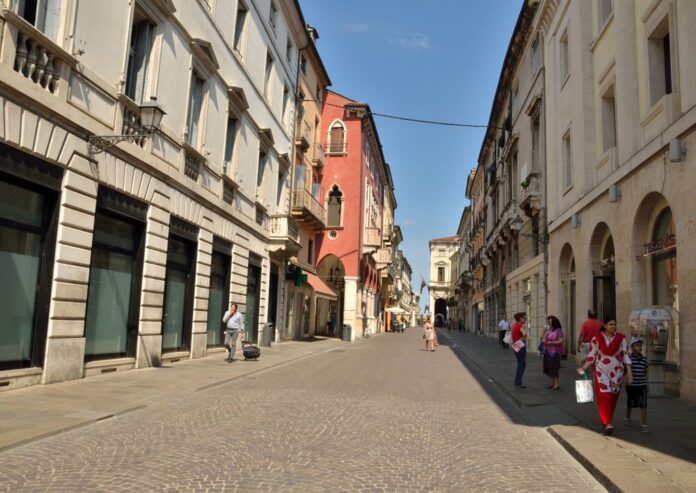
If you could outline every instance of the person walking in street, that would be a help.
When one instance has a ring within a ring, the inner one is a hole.
[[[524,372],[526,367],[526,351],[527,333],[524,327],[526,320],[526,312],[518,312],[514,316],[516,322],[511,329],[512,340],[512,344],[517,361],[517,366],[515,376],[514,384],[516,388],[526,388],[522,381]]]
[[[625,365],[628,385],[632,385],[633,381],[631,367],[632,361],[628,354],[628,347],[625,336],[617,331],[617,324],[615,319],[608,319],[604,325],[605,331],[597,335],[592,339],[589,353],[585,362],[578,370],[579,375],[584,375],[587,368],[594,365],[594,376],[595,394],[599,416],[606,435],[611,435],[613,431],[613,417],[622,384]]]
[[[547,320],[548,325],[542,339],[543,345],[543,372],[551,378],[551,383],[547,388],[551,390],[560,390],[559,381],[559,375],[562,351],[564,342],[564,336],[560,321],[556,316],[549,316]]]
[[[426,316],[424,327],[425,350],[433,352],[434,348],[433,341],[434,343],[434,334],[435,334],[433,325],[430,320],[430,316]]]
[[[227,328],[224,341],[224,345],[228,349],[229,353],[228,357],[224,360],[230,363],[234,361],[234,355],[236,351],[236,347],[237,339],[243,329],[243,325],[244,323],[242,314],[238,310],[237,303],[231,303],[230,308],[225,314],[223,318],[223,323],[225,323]]]
[[[587,319],[581,326],[581,328],[577,343],[577,364],[582,365],[585,361],[590,349],[590,344],[593,338],[603,330],[603,324],[598,320],[594,311],[592,310],[588,310],[587,315]]]
[[[499,342],[504,350],[508,348],[508,344],[505,343],[504,338],[507,332],[511,328],[506,314],[504,314],[501,320],[498,325],[499,337]]]
[[[648,432],[647,419],[647,386],[648,382],[647,377],[648,364],[647,359],[642,353],[642,339],[637,337],[633,337],[630,342],[630,349],[629,356],[631,360],[631,370],[633,378],[632,383],[626,386],[627,396],[626,416],[624,422],[626,426],[631,426],[631,410],[634,408],[640,408],[641,426],[641,430],[644,434]]]

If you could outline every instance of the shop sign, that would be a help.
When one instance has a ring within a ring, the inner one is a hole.
[[[657,239],[644,245],[644,256],[649,256],[667,252],[672,250],[676,248],[676,237],[673,233],[663,238]]]

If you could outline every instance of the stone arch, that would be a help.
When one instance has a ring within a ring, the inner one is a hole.
[[[632,300],[634,307],[647,306],[653,304],[653,281],[652,256],[646,252],[646,246],[653,241],[656,223],[661,213],[669,209],[673,212],[666,198],[658,192],[651,192],[643,198],[636,212],[633,226],[631,252],[635,262],[632,274]]]
[[[616,316],[616,300],[615,263],[615,248],[612,233],[606,223],[600,222],[596,226],[591,237],[589,256],[590,261],[589,265],[591,280],[589,298],[592,303],[592,308],[600,320]]]
[[[317,263],[317,274],[326,284],[336,292],[338,300],[329,302],[329,317],[332,322],[333,334],[340,336],[344,320],[345,279],[345,267],[340,258],[332,254],[327,254]]]
[[[576,349],[576,345],[578,333],[576,314],[577,314],[576,270],[575,258],[572,246],[567,242],[562,248],[559,260],[559,295],[558,299],[559,305],[559,312],[558,316],[563,326],[566,337],[566,346],[569,352],[574,353]]]
[[[434,325],[437,327],[442,327],[447,319],[447,315],[446,298],[436,298],[434,305]]]

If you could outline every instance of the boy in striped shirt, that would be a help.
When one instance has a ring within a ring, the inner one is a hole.
[[[646,358],[642,353],[642,345],[643,341],[637,337],[633,337],[630,341],[630,349],[629,356],[631,360],[631,367],[633,378],[632,384],[626,386],[628,396],[627,400],[626,417],[624,421],[626,426],[631,426],[631,420],[630,416],[632,408],[640,408],[641,420],[641,432],[648,433],[647,418],[647,375],[648,363]]]

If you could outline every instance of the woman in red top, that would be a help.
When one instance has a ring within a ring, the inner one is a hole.
[[[522,384],[522,379],[526,366],[526,348],[527,334],[524,327],[526,320],[526,312],[518,312],[514,316],[516,322],[511,329],[512,344],[517,360],[517,366],[514,383],[517,388],[527,388]],[[519,340],[522,344],[516,344]]]

